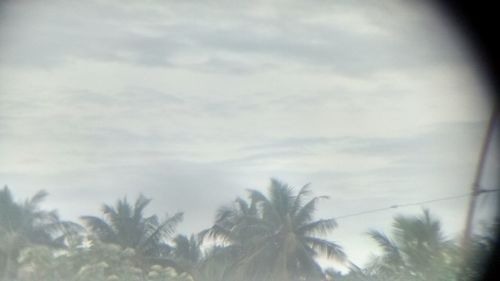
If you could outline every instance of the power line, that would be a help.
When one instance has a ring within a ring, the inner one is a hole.
[[[470,196],[473,193],[469,192],[464,194],[458,195],[439,198],[428,200],[410,203],[398,204],[392,205],[388,207],[373,209],[351,214],[343,215],[333,218],[337,220],[346,218],[351,217],[352,217],[378,212],[405,207],[407,207],[436,202],[456,199]],[[498,191],[498,189],[494,190],[487,190],[490,191]]]
[[[378,212],[394,209],[405,207],[415,206],[425,204],[443,201],[451,200],[466,197],[474,194],[470,192],[463,194],[445,197],[410,203],[399,204],[395,204],[388,207],[373,209],[345,215],[343,215],[333,218],[337,220],[345,218],[352,217]],[[500,188],[480,188],[480,186],[477,190],[477,195],[484,193],[500,191]]]
[[[402,207],[412,206],[424,204],[437,202],[441,201],[445,201],[455,199],[462,198],[471,195],[471,193],[467,193],[465,194],[452,196],[435,199],[424,201],[412,203],[408,203],[404,204],[396,205],[391,206],[391,208],[395,208]]]

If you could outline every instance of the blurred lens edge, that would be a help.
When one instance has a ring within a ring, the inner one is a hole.
[[[497,37],[498,31],[495,32],[495,27],[500,26],[500,18],[494,1],[482,1],[478,2],[474,1],[437,1],[438,7],[462,33],[467,44],[472,50],[474,57],[479,65],[480,74],[484,76],[486,82],[489,83],[489,99],[492,104],[491,109],[494,103],[499,103],[500,83],[499,79],[500,67],[499,50],[500,52],[500,41]],[[500,241],[499,232],[497,228],[496,233],[497,243],[492,257],[490,259],[482,280],[500,280],[497,278],[497,265],[500,265],[498,241]],[[497,208],[497,216],[500,217],[499,211]],[[500,192],[496,193],[500,196]]]

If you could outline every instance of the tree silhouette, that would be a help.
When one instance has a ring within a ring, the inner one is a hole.
[[[151,257],[164,257],[169,254],[171,249],[166,242],[174,232],[176,227],[182,220],[183,214],[179,212],[172,216],[168,216],[162,221],[155,215],[144,217],[144,210],[151,200],[141,195],[136,199],[133,205],[128,202],[126,198],[117,201],[115,207],[104,204],[102,207],[102,211],[105,217],[104,219],[93,216],[85,216],[81,217],[90,232],[98,239],[103,242],[116,244],[124,248],[133,248],[139,255]]]
[[[0,192],[0,272],[2,272],[1,280],[8,280],[16,275],[17,263],[17,259],[21,250],[30,245],[37,244],[60,248],[65,246],[65,239],[71,236],[77,235],[83,228],[74,222],[60,220],[56,211],[47,211],[40,209],[40,203],[49,195],[44,191],[40,191],[23,203],[15,202],[12,193],[6,185]]]
[[[219,209],[216,223],[212,228],[202,232],[202,237],[210,237],[223,242],[227,244],[228,249],[236,255],[235,263],[233,267],[236,275],[240,274],[245,280],[265,280],[291,280],[303,278],[307,280],[319,280],[323,278],[322,270],[315,260],[320,253],[329,258],[333,258],[343,261],[346,257],[341,247],[335,243],[321,238],[320,236],[327,234],[337,226],[335,219],[314,220],[314,214],[319,200],[326,197],[314,197],[306,201],[307,196],[311,193],[308,185],[302,187],[298,193],[294,194],[293,189],[285,184],[273,179],[267,195],[255,190],[249,190],[249,201],[238,198],[233,206],[226,206]]]
[[[400,215],[394,218],[392,234],[391,238],[381,232],[373,230],[367,233],[376,241],[381,248],[383,252],[382,256],[375,258],[369,267],[369,270],[383,280],[448,280],[454,277],[456,270],[452,266],[456,248],[452,240],[448,239],[443,235],[440,222],[432,217],[428,210],[424,210],[422,215],[417,217],[404,216]]]

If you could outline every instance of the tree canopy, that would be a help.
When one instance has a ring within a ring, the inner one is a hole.
[[[84,227],[76,223],[59,219],[56,211],[45,211],[40,205],[47,196],[42,190],[23,202],[17,202],[7,186],[0,191],[0,281],[60,281],[64,280],[97,281],[158,281],[162,280],[183,281],[308,281],[331,280],[349,281],[382,280],[434,281],[473,280],[480,278],[486,259],[496,244],[494,233],[498,227],[498,218],[484,233],[473,238],[473,249],[462,249],[457,241],[445,235],[440,221],[427,209],[417,216],[395,215],[389,235],[373,228],[366,233],[381,248],[381,254],[376,256],[366,265],[360,267],[351,262],[341,246],[332,240],[337,223],[334,218],[318,219],[315,215],[320,203],[326,196],[313,196],[309,184],[297,190],[282,182],[273,179],[266,192],[248,189],[246,198],[237,197],[234,201],[218,208],[213,226],[196,234],[176,234],[176,228],[183,218],[183,212],[161,218],[154,214],[148,215],[145,211],[151,200],[141,195],[131,202],[125,197],[116,201],[114,205],[102,204],[102,216],[81,216]],[[318,257],[335,260],[351,269],[347,274],[333,268],[323,268],[319,262]]]

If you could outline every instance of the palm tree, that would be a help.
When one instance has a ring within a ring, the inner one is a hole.
[[[237,256],[235,252],[231,251],[231,247],[214,245],[205,250],[203,254],[202,258],[199,262],[197,268],[197,275],[193,279],[196,281],[217,281],[228,280],[228,277],[235,277],[230,275],[234,270],[235,260],[234,260]]]
[[[116,244],[124,248],[132,248],[140,255],[144,257],[152,257],[161,258],[167,256],[171,250],[166,241],[174,232],[176,227],[182,220],[183,214],[179,212],[161,221],[156,215],[145,217],[144,210],[152,200],[140,195],[133,205],[128,202],[126,198],[117,201],[115,207],[105,204],[102,207],[102,211],[105,217],[104,219],[93,216],[85,216],[81,217],[91,233],[98,239],[103,242]]]
[[[500,229],[500,217],[496,217],[492,222],[487,223],[483,222],[483,228],[481,232],[474,235],[471,239],[471,243],[470,247],[464,249],[462,245],[458,254],[457,252],[457,265],[462,269],[460,273],[460,280],[481,280],[489,265],[490,267],[494,262],[492,258],[495,250],[498,244],[498,232]]]
[[[326,257],[344,261],[345,255],[341,247],[335,243],[321,238],[320,235],[326,235],[337,226],[335,219],[314,220],[314,214],[319,200],[326,197],[315,197],[305,202],[306,197],[311,193],[308,185],[302,187],[298,193],[294,194],[293,189],[287,185],[273,179],[267,196],[256,190],[249,190],[249,202],[239,198],[235,201],[235,205],[223,207],[218,211],[216,224],[210,229],[203,232],[201,237],[212,237],[227,244],[237,257],[234,267],[246,280],[290,280],[294,279],[317,280],[323,278],[322,269],[314,259],[320,254],[324,254]]]
[[[77,235],[83,228],[77,224],[69,221],[63,221],[59,219],[58,214],[54,211],[46,211],[40,209],[39,204],[45,199],[48,194],[44,191],[40,191],[23,203],[19,203],[15,202],[12,194],[6,185],[0,192],[0,272],[2,272],[1,280],[6,280],[16,275],[17,259],[21,250],[26,247],[33,244],[40,244],[55,247],[64,247],[66,238]]]
[[[194,234],[189,237],[183,235],[177,235],[173,240],[172,260],[174,264],[174,267],[179,274],[184,272],[192,276],[194,280],[199,280],[199,266],[203,258],[202,253],[200,246],[200,242]]]
[[[393,225],[392,238],[390,238],[381,232],[373,230],[367,233],[376,241],[382,249],[383,253],[380,257],[374,259],[369,267],[372,272],[383,280],[448,280],[453,279],[455,272],[452,271],[451,265],[453,258],[452,254],[456,249],[452,241],[448,239],[443,235],[440,222],[432,217],[428,210],[424,210],[422,216],[414,217],[403,216],[401,215],[395,217]]]

